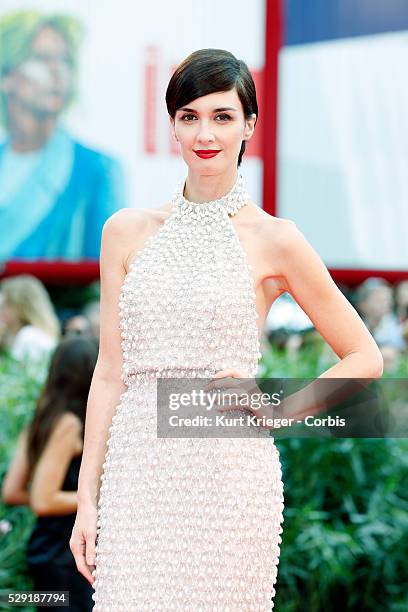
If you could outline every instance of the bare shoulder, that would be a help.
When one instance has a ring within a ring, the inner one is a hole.
[[[262,210],[262,218],[260,235],[264,247],[266,251],[274,255],[281,253],[283,254],[297,245],[300,245],[305,239],[302,233],[298,228],[295,222],[289,219],[276,217]]]
[[[75,436],[81,433],[83,426],[81,419],[75,414],[73,412],[67,411],[59,418],[54,428],[53,433],[54,437],[60,437],[62,438],[68,435],[72,435]]]
[[[250,201],[246,207],[247,211],[247,215],[241,215],[242,222],[247,224],[253,231],[260,249],[266,253],[276,255],[279,249],[283,249],[294,241],[299,240],[301,234],[296,225],[292,220],[271,215],[256,204]]]
[[[317,271],[323,271],[326,280],[330,277],[325,265],[321,258],[295,222],[289,219],[282,218],[278,218],[267,215],[262,231],[263,238],[261,242],[265,259],[269,268],[274,270],[275,274],[280,277],[281,288],[289,291],[289,284],[288,279],[299,278],[304,278],[306,273],[314,268]]]
[[[102,243],[106,245],[110,253],[113,249],[118,254],[118,258],[122,263],[126,271],[127,271],[134,252],[140,249],[149,236],[155,233],[156,229],[162,224],[170,212],[168,203],[160,207],[151,209],[141,208],[124,208],[117,211],[108,218],[104,225],[102,233]]]
[[[126,208],[122,208],[111,215],[106,221],[103,228],[103,231],[106,235],[124,238],[127,234],[135,229],[142,230],[148,222],[149,217],[147,209]]]
[[[254,203],[249,212],[252,220],[254,241],[256,243],[257,261],[262,262],[259,266],[261,279],[268,280],[269,286],[273,282],[277,292],[281,293],[287,290],[286,278],[288,271],[288,267],[292,266],[298,252],[301,259],[307,258],[309,254],[305,248],[307,242],[294,221],[274,216],[265,211]]]
[[[73,455],[81,454],[83,447],[83,424],[80,418],[72,412],[67,411],[58,420],[51,434],[49,441],[50,448],[55,449],[61,449],[63,448],[70,449]]]
[[[110,234],[120,234],[123,238],[130,234],[134,237],[135,231],[140,232],[148,230],[151,226],[164,221],[170,212],[170,208],[169,204],[164,204],[163,206],[149,209],[143,208],[124,208],[117,211],[108,218],[104,225]]]
[[[51,459],[59,459],[66,454],[72,457],[81,453],[83,445],[82,433],[83,427],[82,421],[77,415],[72,412],[66,412],[58,418],[51,431],[41,460],[47,462]]]

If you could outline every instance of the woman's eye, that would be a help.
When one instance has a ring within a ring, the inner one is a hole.
[[[224,121],[227,121],[231,119],[231,116],[227,114],[223,113],[216,116],[216,120],[221,119],[222,123]],[[189,121],[196,118],[195,115],[191,114],[186,114],[181,117],[181,119],[184,121]]]

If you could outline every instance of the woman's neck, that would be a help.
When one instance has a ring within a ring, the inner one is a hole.
[[[236,167],[230,171],[217,175],[199,175],[189,172],[186,180],[184,192],[184,197],[191,202],[202,203],[218,199],[222,197],[230,191],[236,182],[238,177],[238,173]]]

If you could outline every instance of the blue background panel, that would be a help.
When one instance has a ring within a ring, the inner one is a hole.
[[[336,39],[370,35],[379,33],[408,30],[408,0],[283,0],[285,13],[284,24],[284,45],[296,45]]]

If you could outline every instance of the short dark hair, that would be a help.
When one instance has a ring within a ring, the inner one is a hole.
[[[209,48],[195,51],[188,56],[177,68],[170,79],[165,96],[168,113],[174,120],[177,110],[197,98],[221,91],[228,91],[235,88],[242,104],[244,113],[247,119],[254,113],[258,116],[258,108],[255,85],[251,74],[245,62],[236,58],[233,54],[225,50]],[[240,166],[245,149],[246,141],[243,139],[238,159],[238,166]]]

